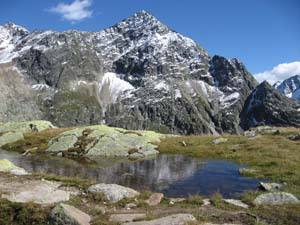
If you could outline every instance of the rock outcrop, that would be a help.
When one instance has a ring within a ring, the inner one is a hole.
[[[158,152],[154,143],[158,143],[163,136],[162,135],[152,131],[132,131],[119,128],[110,127],[103,125],[97,125],[91,126],[77,128],[64,132],[50,140],[49,147],[46,151],[50,153],[61,154],[68,156],[90,156],[127,157],[137,159],[143,158],[151,156],[155,156]]]

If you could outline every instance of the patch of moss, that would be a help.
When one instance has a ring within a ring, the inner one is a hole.
[[[49,216],[51,208],[49,207],[42,207],[36,204],[30,203],[15,203],[2,199],[0,199],[0,224],[3,225],[42,225],[49,224],[50,219]]]

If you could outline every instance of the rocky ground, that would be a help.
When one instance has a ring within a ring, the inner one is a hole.
[[[8,225],[31,224],[79,225],[98,224],[114,225],[118,224],[135,225],[143,224],[148,225],[160,225],[231,224],[249,225],[276,224],[295,225],[300,223],[299,182],[299,143],[300,137],[298,128],[287,128],[259,127],[245,132],[243,136],[225,136],[221,137],[207,136],[165,136],[152,132],[131,131],[103,126],[92,126],[66,129],[56,128],[50,123],[46,121],[31,121],[31,122],[0,124],[2,147],[8,150],[14,150],[27,154],[54,154],[50,147],[56,144],[62,150],[54,153],[66,157],[84,157],[89,154],[81,151],[95,148],[100,152],[109,150],[107,146],[112,146],[112,155],[121,151],[124,157],[149,151],[155,151],[186,154],[196,157],[214,157],[230,159],[250,165],[239,172],[249,176],[268,178],[268,182],[262,183],[258,191],[246,193],[239,199],[225,199],[218,193],[211,196],[190,196],[186,198],[169,198],[160,193],[152,193],[148,191],[133,189],[114,184],[103,184],[71,177],[63,177],[47,174],[30,174],[23,169],[4,159],[0,160],[0,208],[0,224]],[[103,145],[96,147],[95,138],[104,138]],[[16,135],[19,139],[10,139]]]

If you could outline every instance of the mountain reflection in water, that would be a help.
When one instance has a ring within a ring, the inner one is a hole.
[[[231,162],[210,160],[205,161],[181,155],[160,155],[156,158],[142,161],[131,161],[119,159],[93,159],[93,161],[76,161],[66,158],[42,156],[23,156],[16,153],[0,150],[0,159],[5,158],[11,161],[17,165],[24,168],[30,172],[45,173],[51,173],[66,176],[73,176],[82,178],[95,180],[96,182],[111,183],[115,183],[141,190],[146,189],[163,192],[168,196],[186,196],[190,194],[212,194],[217,191],[228,197],[249,190],[254,189],[259,181],[252,178],[247,178],[239,175],[238,170],[239,166]]]

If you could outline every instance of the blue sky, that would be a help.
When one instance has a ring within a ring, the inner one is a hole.
[[[230,58],[235,57],[240,59],[247,67],[250,72],[257,75],[259,79],[269,79],[275,81],[300,72],[300,0],[294,0],[175,0],[53,0],[49,1],[43,0],[1,0],[0,19],[1,24],[10,21],[25,26],[28,30],[39,29],[50,29],[62,31],[69,29],[75,29],[89,31],[96,31],[110,26],[129,16],[135,12],[144,9],[148,11],[173,29],[195,40],[212,55],[217,54]]]

